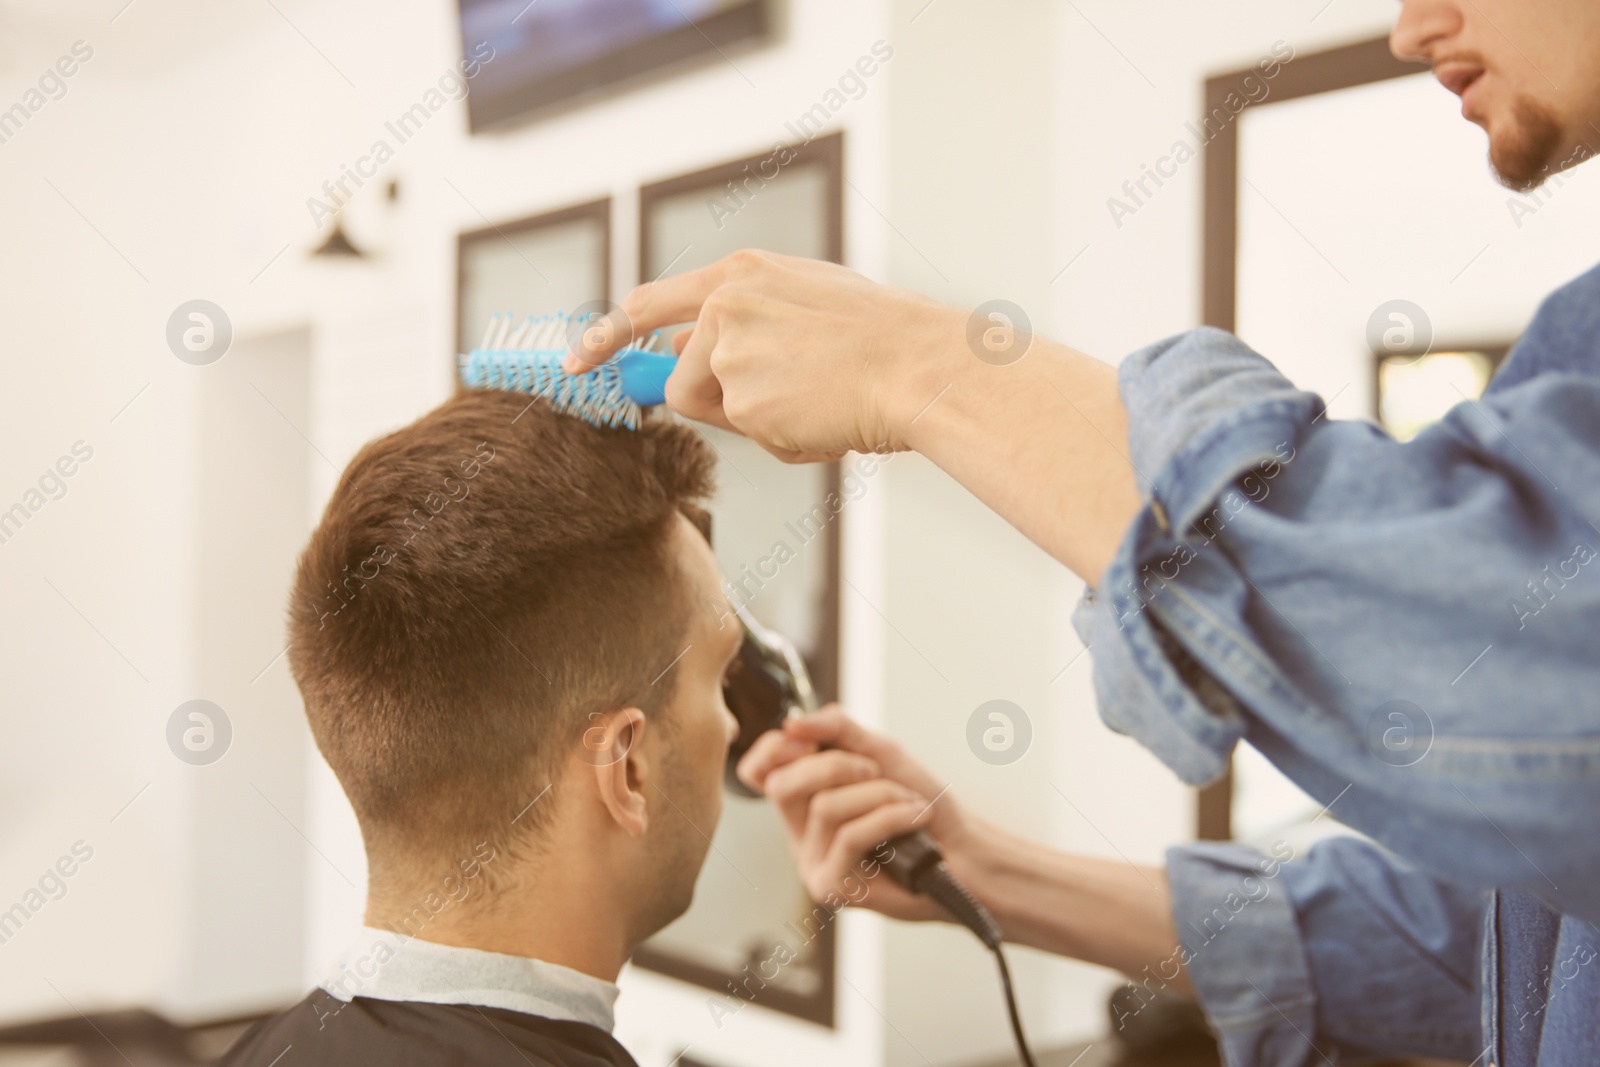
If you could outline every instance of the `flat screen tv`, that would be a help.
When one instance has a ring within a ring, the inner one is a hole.
[[[774,0],[459,0],[464,55],[481,59],[492,47],[492,56],[472,79],[468,102],[471,130],[477,133],[695,59],[718,61],[728,48],[765,38],[771,32]]]

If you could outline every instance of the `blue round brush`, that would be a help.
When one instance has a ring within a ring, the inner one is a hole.
[[[637,429],[644,408],[661,405],[665,398],[665,384],[678,359],[660,350],[660,334],[629,344],[595,370],[583,375],[570,375],[561,368],[575,323],[571,316],[558,314],[528,318],[514,327],[510,314],[492,318],[481,347],[459,357],[459,376],[466,387],[518,391],[543,398],[560,412],[578,417],[598,427]]]

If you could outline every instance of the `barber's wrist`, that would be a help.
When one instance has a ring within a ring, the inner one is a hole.
[[[1027,870],[1028,843],[989,823],[968,817],[958,840],[941,843],[952,872],[988,909],[1012,940],[1011,926],[1016,926],[1021,918],[1020,902],[1028,895],[1025,886],[1019,884],[1019,875]]]
[[[919,436],[931,424],[923,418],[931,408],[945,400],[950,390],[976,360],[966,343],[966,325],[970,315],[955,308],[939,305],[931,308],[920,317],[916,327],[902,338],[879,383],[882,399],[880,405],[893,448],[920,451]]]
[[[1062,924],[1058,906],[1066,895],[1081,909],[1092,901],[1081,892],[1090,872],[1078,870],[1080,860],[989,825],[975,826],[970,845],[963,850],[961,869],[951,868],[998,921],[1008,940],[1084,959],[1084,946],[1077,943],[1071,923]]]
[[[1148,964],[1172,955],[1177,939],[1165,869],[1064,853],[991,827],[984,827],[976,834],[959,870],[952,868],[997,919],[1008,941],[1135,974]],[[1176,992],[1188,992],[1187,976],[1180,976],[1173,985]]]

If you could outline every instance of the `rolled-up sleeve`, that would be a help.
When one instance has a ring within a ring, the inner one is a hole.
[[[1324,418],[1323,405],[1231,335],[1204,328],[1159,344],[1126,359],[1120,371],[1132,460],[1144,481],[1146,504],[1074,621],[1093,654],[1100,712],[1112,728],[1136,737],[1190,783],[1205,784],[1225,771],[1234,743],[1246,739],[1344,821],[1450,882],[1529,891],[1568,913],[1600,921],[1600,838],[1587,825],[1600,804],[1600,667],[1593,642],[1600,631],[1600,499],[1600,377],[1561,372],[1537,375],[1458,406],[1440,423],[1402,444],[1369,423]]]
[[[1173,910],[1188,974],[1231,1067],[1292,1067],[1387,1056],[1424,1056],[1468,1061],[1479,1053],[1478,947],[1485,896],[1429,877],[1365,841],[1343,837],[1320,843],[1302,858],[1290,860],[1235,844],[1201,844],[1175,848],[1167,855]]]

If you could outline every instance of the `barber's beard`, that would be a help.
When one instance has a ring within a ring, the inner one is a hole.
[[[1521,96],[1514,102],[1512,128],[1490,138],[1490,163],[1500,182],[1515,191],[1526,193],[1540,186],[1559,170],[1558,159],[1563,143],[1563,134],[1558,120],[1546,106],[1526,96]]]

